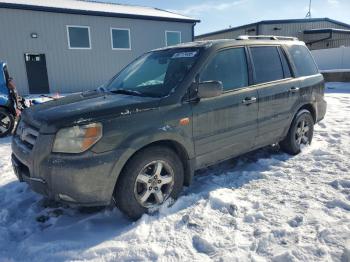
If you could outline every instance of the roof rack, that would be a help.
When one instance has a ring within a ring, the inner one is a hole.
[[[236,40],[243,40],[260,39],[277,40],[285,40],[298,41],[298,38],[296,37],[281,36],[267,35],[241,35],[236,38]]]

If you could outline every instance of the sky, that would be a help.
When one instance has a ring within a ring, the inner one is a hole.
[[[217,1],[211,0],[105,0],[103,1],[119,3],[155,7],[172,11],[192,17],[200,19],[201,23],[197,24],[195,28],[195,34],[197,35],[223,29],[242,25],[263,20],[298,18],[304,18],[308,10],[309,0],[221,0]],[[350,0],[312,0],[312,8],[311,12],[313,18],[327,17],[350,24]]]

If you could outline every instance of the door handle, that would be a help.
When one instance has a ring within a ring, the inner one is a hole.
[[[257,101],[256,97],[246,97],[243,101],[242,99],[242,103],[246,105],[249,105],[253,103],[256,103]]]
[[[294,93],[299,92],[300,88],[298,87],[292,87],[288,90],[292,93]]]

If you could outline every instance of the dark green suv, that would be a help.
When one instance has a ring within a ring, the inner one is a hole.
[[[160,205],[168,198],[176,198],[184,185],[190,185],[195,170],[271,144],[279,143],[282,149],[291,154],[300,153],[301,145],[310,143],[313,135],[313,126],[324,117],[326,110],[324,98],[324,80],[305,44],[294,39],[275,37],[241,37],[235,40],[208,41],[188,43],[147,52],[127,66],[104,86],[96,90],[73,95],[58,100],[35,106],[23,112],[12,142],[12,160],[15,172],[19,179],[28,183],[33,190],[53,199],[73,205],[86,206],[102,206],[115,202],[118,207],[131,218],[136,218]]]

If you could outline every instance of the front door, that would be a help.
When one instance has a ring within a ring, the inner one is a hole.
[[[27,74],[29,89],[30,94],[45,94],[49,93],[49,87],[47,71],[45,54],[26,54],[24,55],[25,61]]]
[[[202,167],[231,157],[247,151],[254,146],[257,130],[258,104],[256,103],[258,95],[256,90],[249,87],[247,61],[245,48],[239,47],[219,51],[211,60],[200,75],[200,81],[207,81],[214,80],[223,82],[224,92],[221,96],[202,100],[192,106],[193,114],[193,134],[195,147],[197,158],[197,166]]]

